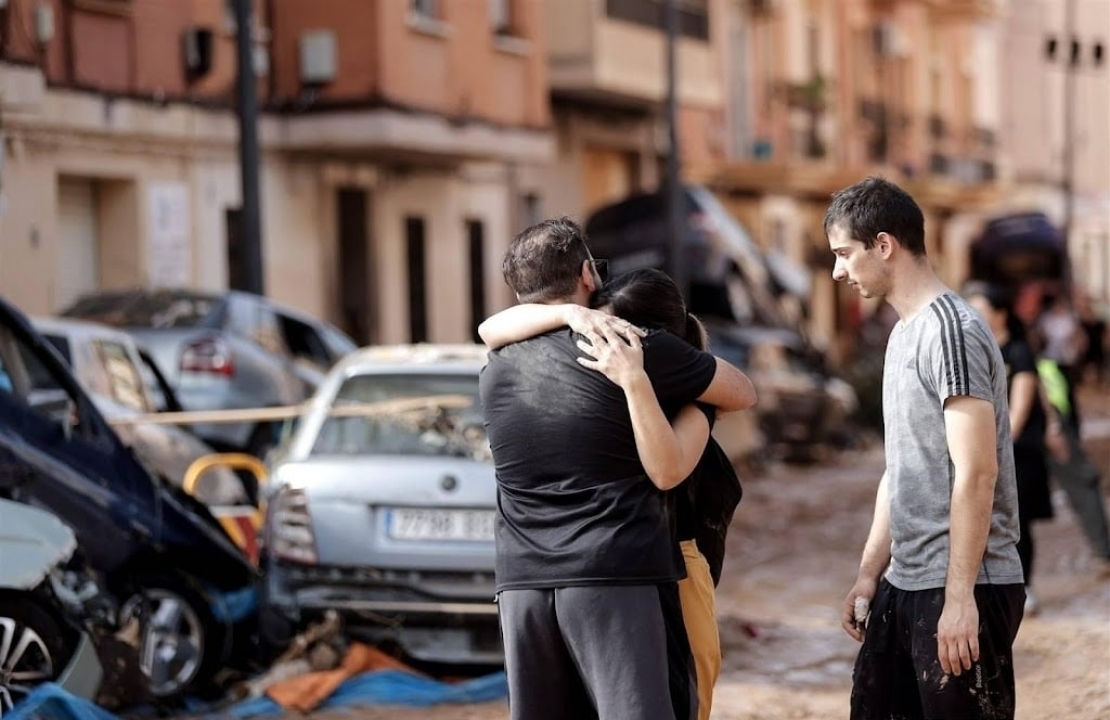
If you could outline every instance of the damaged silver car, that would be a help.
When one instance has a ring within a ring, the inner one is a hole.
[[[71,529],[48,512],[0,498],[0,664],[0,717],[41,683],[54,682],[76,696],[92,699],[99,688],[103,669],[86,625],[103,612],[110,612],[110,606],[101,598],[98,586],[79,560],[76,537]]]
[[[487,355],[482,346],[420,346],[371,347],[352,354],[331,371],[292,432],[273,458],[266,519],[263,534],[265,579],[261,610],[263,633],[273,643],[288,639],[297,629],[332,607],[343,613],[349,636],[384,646],[392,645],[406,658],[429,662],[495,664],[503,661],[494,595],[494,522],[496,495],[494,472],[478,396],[478,377]]]

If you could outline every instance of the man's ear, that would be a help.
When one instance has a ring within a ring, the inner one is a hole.
[[[591,260],[584,260],[580,270],[580,280],[590,294],[599,289],[596,283]]]
[[[896,241],[894,237],[888,233],[884,232],[880,232],[876,238],[875,247],[882,259],[890,259],[894,252],[894,248]]]

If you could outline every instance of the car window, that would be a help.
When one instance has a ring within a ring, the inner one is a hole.
[[[44,339],[57,350],[68,365],[73,366],[71,350],[69,341],[65,337],[55,334],[43,333]]]
[[[15,397],[17,401],[37,413],[54,421],[76,422],[76,409],[79,405],[78,398],[72,395],[64,381],[57,375],[55,370],[47,365],[35,350],[6,328],[0,328],[0,376],[0,388]]]
[[[333,364],[359,348],[353,340],[337,329],[328,325],[322,325],[321,328],[324,342],[327,347]]]
[[[411,374],[379,375],[355,375],[346,380],[339,390],[312,450],[312,455],[351,455],[370,454],[468,457],[489,462],[489,450],[478,395],[478,374]]]
[[[332,362],[323,339],[311,325],[278,311],[275,315],[285,345],[296,360],[307,362],[324,371],[330,368]]]
[[[146,412],[150,410],[145,393],[141,371],[135,365],[125,346],[116,342],[100,340],[93,343],[98,360],[108,381],[108,393],[112,399],[124,406],[139,412]]]

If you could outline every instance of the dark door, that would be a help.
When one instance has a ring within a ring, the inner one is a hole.
[[[226,208],[225,213],[226,245],[228,276],[228,288],[232,290],[251,291],[246,278],[246,264],[244,242],[242,230],[242,212],[240,208]]]
[[[369,199],[367,191],[359,188],[339,188],[337,193],[338,266],[340,321],[341,328],[361,346],[372,343],[376,334],[374,309],[371,305],[371,281],[372,273],[368,221]]]

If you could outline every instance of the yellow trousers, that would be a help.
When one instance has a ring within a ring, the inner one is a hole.
[[[721,668],[721,652],[715,608],[715,590],[707,561],[697,548],[695,540],[688,540],[680,543],[686,565],[687,577],[679,582],[679,592],[683,617],[695,665],[697,678],[698,720],[708,720],[711,711],[713,690]]]

